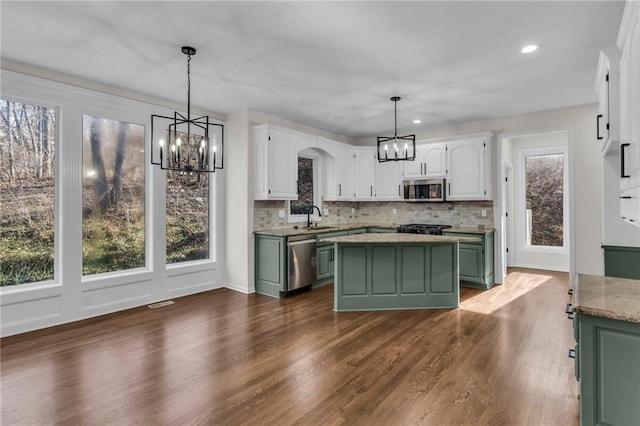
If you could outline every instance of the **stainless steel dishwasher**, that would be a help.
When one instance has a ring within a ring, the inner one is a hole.
[[[309,286],[316,281],[316,239],[305,235],[301,235],[288,238],[288,278],[287,291],[298,289],[304,287]]]

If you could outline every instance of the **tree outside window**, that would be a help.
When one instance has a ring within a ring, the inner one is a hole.
[[[0,286],[8,286],[50,280],[54,279],[54,235],[55,175],[56,113],[55,109],[5,100],[0,100]]]
[[[145,267],[145,181],[144,126],[130,123],[106,119],[84,115],[83,120],[84,137],[83,147],[83,274],[87,275]]]

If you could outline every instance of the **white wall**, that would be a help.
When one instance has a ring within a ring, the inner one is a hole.
[[[163,107],[131,99],[133,94],[125,98],[1,69],[0,76],[3,99],[57,108],[58,113],[56,150],[55,263],[55,280],[42,283],[32,283],[0,288],[0,334],[4,336],[83,319],[163,300],[222,287],[222,282],[215,255],[223,255],[222,238],[217,237],[224,221],[224,213],[217,210],[216,196],[224,192],[224,175],[210,175],[212,208],[211,212],[212,234],[211,260],[165,266],[165,173],[150,164],[150,149],[145,149],[146,178],[145,205],[146,211],[147,267],[122,272],[82,277],[82,115],[86,114],[145,125],[145,146],[149,148],[151,113],[169,115],[174,112]]]
[[[602,157],[595,136],[595,117],[598,105],[590,104],[581,106],[543,111],[475,122],[439,126],[428,129],[414,130],[418,140],[490,131],[494,133],[499,144],[503,135],[510,135],[565,130],[569,132],[569,145],[570,167],[572,174],[569,178],[573,189],[573,197],[575,212],[572,225],[575,229],[572,255],[575,259],[575,272],[590,274],[603,274],[603,259],[600,247],[602,239],[602,182],[603,176]],[[376,145],[373,137],[357,141],[359,145]],[[494,177],[500,176],[497,159],[494,159]],[[494,217],[500,218],[499,207],[494,201]],[[494,181],[494,193],[497,197],[500,193]],[[501,249],[497,242],[496,251]],[[496,242],[501,238],[497,235]],[[496,154],[501,150],[495,149]]]
[[[252,145],[252,137],[249,125],[248,113],[246,110],[231,114],[227,117],[226,128],[227,141],[225,162],[229,165],[226,171],[226,195],[225,199],[226,225],[225,253],[226,261],[225,274],[227,287],[246,293],[254,292],[255,288],[253,268],[253,245],[253,183],[252,166],[253,162]]]

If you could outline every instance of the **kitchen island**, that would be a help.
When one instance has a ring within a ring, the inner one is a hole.
[[[602,276],[579,274],[573,286],[574,337],[577,343],[572,355],[576,358],[576,377],[580,383],[580,422],[582,426],[601,425],[638,425],[640,420],[640,338],[640,280]]]
[[[395,233],[393,234],[362,234],[327,238],[320,241],[335,244],[334,311],[348,311],[414,309],[456,308],[459,304],[458,246],[460,242],[478,241],[477,238],[466,237]]]

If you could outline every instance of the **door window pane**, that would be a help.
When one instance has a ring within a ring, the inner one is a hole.
[[[540,246],[563,247],[564,235],[563,225],[564,213],[563,209],[564,169],[564,154],[549,154],[547,155],[525,156],[526,190],[526,229],[527,245]]]
[[[145,267],[145,181],[144,126],[85,115],[83,121],[83,274],[87,275]]]
[[[166,263],[170,264],[188,261],[209,259],[209,173],[188,173],[167,171],[166,191]]]
[[[0,272],[0,286],[6,286],[54,279],[54,238],[55,156],[56,114],[54,109],[15,102],[0,100]]]
[[[313,160],[309,158],[298,157],[298,200],[292,200],[290,203],[290,215],[306,215],[309,209],[314,203],[313,172]]]

